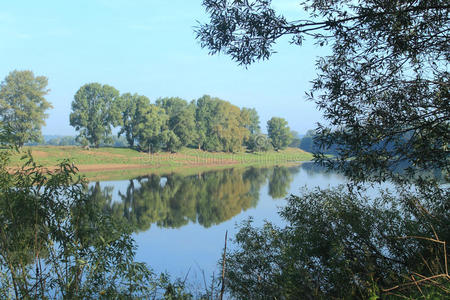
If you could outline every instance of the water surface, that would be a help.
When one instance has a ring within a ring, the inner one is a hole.
[[[203,282],[203,274],[208,278],[214,273],[216,277],[220,269],[216,264],[223,250],[225,231],[231,238],[237,231],[236,225],[252,216],[256,225],[262,225],[265,219],[281,226],[282,221],[277,213],[286,203],[285,197],[291,194],[299,194],[302,187],[327,187],[337,185],[346,181],[341,175],[325,172],[310,162],[296,166],[287,166],[236,168],[217,171],[212,171],[186,176],[175,174],[169,174],[162,176],[150,175],[123,181],[108,181],[92,183],[90,188],[94,198],[105,203],[105,208],[118,218],[122,218],[132,227],[137,245],[137,261],[144,261],[156,272],[167,272],[174,277],[185,277],[189,271],[189,280]],[[234,246],[230,242],[228,247]]]

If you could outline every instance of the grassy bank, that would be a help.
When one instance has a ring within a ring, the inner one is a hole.
[[[103,180],[124,179],[150,173],[162,173],[173,172],[190,173],[233,166],[268,165],[307,161],[313,159],[311,154],[295,148],[290,148],[278,152],[273,151],[258,153],[235,153],[207,152],[195,149],[185,148],[177,153],[160,153],[150,154],[124,148],[102,148],[86,150],[79,147],[67,146],[36,146],[32,147],[23,147],[22,152],[30,151],[38,164],[50,168],[56,165],[64,159],[69,159],[79,168],[80,172],[92,180]],[[10,162],[12,167],[20,165],[20,158],[23,154],[15,154]]]

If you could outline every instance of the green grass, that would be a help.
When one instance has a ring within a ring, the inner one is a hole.
[[[150,173],[186,172],[193,173],[207,170],[238,166],[263,165],[268,165],[307,161],[313,159],[311,154],[295,148],[289,148],[278,152],[273,151],[258,153],[236,153],[208,152],[184,147],[180,152],[174,154],[163,152],[152,154],[144,153],[125,148],[102,148],[86,150],[79,147],[69,146],[35,146],[22,148],[22,154],[18,153],[14,154],[11,159],[11,166],[21,166],[21,155],[30,150],[37,163],[45,167],[51,167],[55,166],[64,159],[68,159],[80,168],[80,172],[90,179],[125,179]],[[115,168],[109,171],[108,168]]]

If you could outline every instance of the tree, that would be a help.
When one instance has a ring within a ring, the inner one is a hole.
[[[249,135],[249,131],[243,124],[241,117],[241,112],[238,106],[233,105],[229,102],[221,100],[218,104],[216,113],[219,117],[216,121],[213,128],[213,132],[217,135],[222,146],[222,151],[231,152],[236,152],[242,149],[243,142],[247,139]]]
[[[176,151],[183,146],[187,146],[192,144],[197,139],[197,135],[195,119],[195,103],[188,104],[187,101],[180,98],[165,98],[156,100],[156,105],[164,109],[169,117],[168,124],[168,129],[174,133],[169,135],[169,142],[167,146],[168,150],[172,151]]]
[[[210,149],[218,148],[218,141],[216,141],[216,137],[210,135],[210,129],[213,123],[217,102],[217,98],[212,98],[206,95],[196,100],[196,116],[197,134],[198,134],[196,143],[199,149],[207,150]]]
[[[244,140],[244,144],[248,150],[253,151],[260,151],[264,148],[262,136],[259,123],[259,117],[256,109],[252,108],[245,108],[245,107],[241,109],[241,114],[242,126],[249,130],[249,136]]]
[[[436,236],[443,241],[449,238],[448,224],[450,215],[439,206],[448,201],[449,193],[438,189],[411,191],[400,189],[390,193],[385,192],[374,196],[362,196],[358,193],[347,193],[345,186],[328,190],[303,191],[301,196],[290,195],[288,205],[279,213],[288,225],[280,228],[268,222],[261,228],[253,228],[251,220],[244,222],[235,237],[236,246],[227,256],[226,280],[230,293],[236,299],[389,299],[389,295],[407,299],[439,299],[448,297],[448,278],[445,272],[445,250],[442,244],[423,239],[413,240],[412,236]],[[414,282],[409,281],[410,275],[415,281],[435,275],[436,282],[419,282],[420,289],[416,289]],[[431,199],[424,207],[419,209],[417,199]],[[400,287],[395,290],[388,290],[396,286]],[[386,297],[380,298],[382,292]]]
[[[196,116],[197,130],[198,137],[197,142],[199,148],[210,151],[220,151],[235,152],[241,149],[244,140],[248,137],[249,133],[248,129],[243,126],[243,122],[241,118],[241,112],[239,108],[226,101],[206,95],[197,100]]]
[[[107,85],[102,85],[98,83],[90,83],[84,85],[76,92],[72,106],[72,112],[70,115],[70,125],[80,132],[77,140],[81,142],[87,142],[98,148],[101,142],[109,142],[112,128],[120,124],[120,110],[121,112],[120,93],[114,87]]]
[[[306,136],[302,137],[300,143],[299,148],[303,150],[308,152],[313,153],[315,152],[314,145],[314,135],[312,136],[308,135],[304,135]]]
[[[55,170],[48,170],[34,163],[32,157],[28,156],[22,166],[13,171],[9,169],[11,152],[3,151],[0,154],[0,225],[0,272],[2,276],[0,283],[0,298],[5,299],[11,298],[20,299],[67,299],[82,298],[86,299],[113,298],[151,298],[156,292],[158,280],[145,264],[135,261],[135,247],[130,230],[126,223],[116,219],[105,211],[105,204],[100,201],[106,198],[87,192],[87,181],[77,176],[75,167],[67,161],[61,162]]]
[[[242,107],[241,112],[242,125],[249,130],[249,132],[251,135],[260,133],[259,116],[255,108],[248,108]]]
[[[276,151],[286,148],[290,144],[292,140],[292,135],[290,129],[286,120],[282,118],[272,117],[267,123],[268,136],[271,140],[273,146]]]
[[[250,135],[245,143],[247,147],[248,150],[252,152],[264,152],[269,150],[273,148],[272,147],[271,140],[264,134],[260,133],[258,134],[254,134]]]
[[[167,125],[168,117],[164,110],[156,105],[151,104],[146,107],[142,108],[141,114],[142,116],[139,123],[137,130],[137,137],[139,144],[139,148],[144,151],[147,151],[153,153],[158,151],[165,146],[167,141],[171,138]]]
[[[291,224],[280,230],[273,230],[268,223],[262,235],[245,225],[237,238],[241,248],[230,260],[230,289],[243,287],[237,294],[244,298],[295,298],[299,295],[320,298],[375,297],[397,293],[407,298],[439,298],[448,293],[449,278],[445,273],[446,259],[438,255],[437,244],[444,243],[440,251],[447,253],[448,232],[448,213],[442,213],[448,206],[449,188],[426,176],[422,172],[440,170],[448,183],[450,171],[450,159],[448,148],[450,143],[449,58],[449,2],[442,0],[418,1],[401,0],[337,1],[309,0],[302,3],[311,18],[290,21],[272,9],[270,0],[238,1],[204,0],[203,4],[210,16],[210,23],[199,26],[197,33],[202,45],[212,53],[225,52],[240,64],[247,65],[261,59],[268,59],[273,52],[273,45],[279,38],[291,36],[293,45],[301,45],[306,37],[312,37],[318,45],[331,47],[331,55],[317,59],[318,75],[308,96],[323,113],[326,124],[319,124],[315,141],[320,151],[336,146],[336,156],[330,157],[318,152],[316,160],[333,169],[342,171],[351,179],[348,190],[337,193],[332,189],[316,192],[308,192],[291,202],[282,214]],[[375,202],[364,197],[359,183],[367,181],[395,181],[401,191],[382,192],[377,206],[369,207]],[[397,172],[402,165],[407,165],[407,172]],[[435,283],[429,278],[441,278]],[[254,275],[264,274],[263,278]]]
[[[449,124],[450,120],[448,58],[448,15],[450,4],[444,0],[417,1],[401,0],[364,1],[352,2],[342,0],[334,1],[310,0],[301,4],[311,14],[308,20],[289,20],[272,9],[270,0],[242,1],[204,0],[203,4],[210,17],[210,23],[201,25],[197,30],[197,35],[203,47],[208,47],[211,53],[225,52],[240,64],[246,65],[261,59],[268,59],[273,52],[273,44],[282,36],[291,36],[293,45],[301,45],[306,36],[314,38],[319,45],[328,45],[333,54],[319,59],[317,63],[319,73],[309,97],[315,101],[328,123],[319,127],[318,145],[325,148],[337,143],[338,158],[334,160],[322,155],[316,156],[320,161],[343,171],[354,179],[365,180],[370,172],[381,179],[397,177],[390,171],[396,166],[406,161],[412,166],[413,174],[425,169],[440,168],[449,172],[448,146],[450,142]]]
[[[138,137],[138,132],[140,125],[143,121],[143,112],[147,110],[150,105],[150,101],[147,97],[136,94],[125,93],[121,96],[122,106],[122,125],[121,129],[118,134],[119,136],[124,134],[131,148],[134,147]]]
[[[0,86],[0,130],[1,134],[0,138],[2,142],[10,143],[21,148],[26,142],[39,142],[41,138],[41,128],[45,123],[45,119],[49,116],[44,112],[52,106],[45,98],[49,91],[47,88],[48,80],[45,76],[35,76],[32,71],[18,71],[16,70],[9,73]]]
[[[319,136],[316,132],[315,130],[308,130],[306,133],[300,140],[299,148],[305,151],[310,152],[315,154],[319,153],[323,153],[333,155],[338,155],[340,154],[336,151],[337,147],[337,144],[325,145],[320,146],[320,150],[319,147],[318,142]]]
[[[291,132],[292,140],[290,144],[287,146],[295,148],[300,148],[301,138],[300,140],[299,133],[296,131],[292,130]]]

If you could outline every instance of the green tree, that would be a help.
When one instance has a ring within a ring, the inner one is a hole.
[[[197,100],[196,119],[198,136],[197,141],[199,148],[210,151],[220,151],[235,152],[241,149],[244,141],[248,136],[249,132],[247,128],[245,128],[241,116],[241,112],[239,108],[226,101],[205,95]]]
[[[376,298],[382,294],[396,293],[406,298],[441,298],[448,292],[449,279],[442,270],[446,269],[446,260],[439,253],[436,246],[449,239],[448,232],[441,224],[448,224],[448,213],[442,213],[442,207],[448,207],[449,185],[437,184],[433,178],[423,177],[423,172],[437,169],[444,173],[447,183],[450,170],[448,147],[450,140],[450,122],[448,56],[448,15],[450,4],[445,0],[415,1],[402,0],[336,1],[310,0],[301,4],[309,14],[309,18],[289,19],[273,10],[270,0],[238,1],[204,0],[204,5],[210,17],[210,23],[198,27],[197,34],[202,44],[213,53],[224,52],[241,64],[247,65],[261,59],[267,59],[274,53],[273,46],[279,38],[290,36],[294,45],[301,45],[306,37],[312,37],[318,45],[330,47],[331,55],[317,59],[318,75],[309,96],[323,113],[326,124],[318,126],[315,142],[319,151],[315,158],[330,168],[343,171],[352,181],[348,190],[337,193],[332,189],[316,192],[308,192],[290,203],[283,213],[290,225],[279,231],[267,225],[261,235],[250,226],[244,225],[242,233],[237,236],[240,249],[231,259],[230,276],[230,286],[242,298],[296,298],[300,295],[316,298]],[[368,199],[352,185],[368,180],[396,182],[400,187],[392,194],[381,192],[380,201]],[[440,282],[416,281],[414,276],[440,278]],[[336,155],[330,158],[322,152],[336,145]],[[407,164],[407,172],[397,173],[398,167]],[[440,251],[449,251],[443,246]]]
[[[164,109],[169,117],[168,124],[169,130],[173,132],[173,134],[169,133],[169,140],[166,148],[171,151],[176,151],[182,146],[187,146],[193,144],[196,139],[197,141],[197,134],[195,118],[195,103],[188,104],[187,101],[180,98],[165,98],[156,100],[156,105]]]
[[[228,152],[236,152],[242,149],[243,142],[247,139],[249,135],[249,131],[244,125],[242,118],[241,111],[238,106],[233,105],[229,102],[221,100],[223,101],[219,101],[216,114],[220,118],[216,119],[216,123],[213,128],[213,132],[216,133],[221,143],[222,147],[220,150]]]
[[[254,134],[250,135],[245,143],[247,147],[248,150],[252,152],[264,152],[269,150],[273,148],[270,140],[267,135],[260,133],[258,134]]]
[[[122,106],[122,125],[121,129],[118,134],[119,136],[124,134],[131,148],[135,146],[138,136],[138,131],[142,122],[144,122],[143,117],[143,112],[148,110],[148,108],[150,105],[150,101],[147,97],[136,94],[125,93],[121,96]]]
[[[247,108],[243,107],[241,110],[241,114],[242,126],[243,126],[248,129],[250,134],[252,135],[260,133],[259,116],[255,108]]]
[[[155,105],[151,104],[146,107],[140,108],[142,117],[138,125],[137,132],[137,137],[139,144],[139,148],[144,151],[147,151],[153,153],[158,151],[165,147],[166,143],[171,137],[168,128],[167,129],[168,116],[163,109]]]
[[[212,127],[214,123],[215,114],[217,103],[218,98],[212,98],[206,95],[196,100],[196,112],[197,138],[197,144],[199,149],[207,150],[211,149],[217,149],[219,143],[216,139],[216,137],[210,134]]]
[[[245,108],[245,107],[241,109],[241,118],[242,126],[248,129],[249,133],[248,137],[244,140],[244,144],[248,150],[253,151],[261,151],[264,147],[262,141],[262,137],[259,122],[259,117],[257,111],[253,108]]]
[[[286,148],[290,144],[292,140],[292,135],[290,129],[286,120],[282,118],[272,117],[267,123],[268,136],[271,140],[274,149],[278,151],[278,150]]]
[[[296,148],[300,148],[300,137],[297,131],[293,130],[291,130],[292,140],[290,144],[289,143],[289,147]]]
[[[254,228],[250,221],[244,222],[234,239],[237,245],[227,256],[227,285],[232,295],[238,299],[299,299],[300,294],[303,299],[377,299],[383,291],[396,286],[402,286],[391,293],[399,298],[418,299],[428,294],[428,299],[446,298],[448,285],[444,270],[445,250],[442,244],[423,239],[414,240],[412,236],[434,236],[436,233],[441,241],[448,240],[449,236],[448,224],[450,217],[448,211],[444,211],[439,207],[448,201],[449,193],[435,188],[412,192],[401,188],[391,193],[384,192],[376,196],[362,196],[358,193],[348,193],[345,186],[328,190],[304,191],[301,196],[290,196],[288,205],[282,210],[281,215],[288,225],[280,228],[268,222],[261,228]],[[409,280],[410,276],[399,276],[399,274],[411,274],[412,269],[417,279],[442,274],[434,283],[421,285],[421,289],[411,288]],[[425,207],[419,208],[418,199],[426,200],[430,199]]]
[[[100,194],[97,186],[87,193],[85,180],[76,176],[76,169],[66,161],[62,162],[56,170],[46,170],[33,162],[31,157],[19,168],[12,173],[8,166],[10,153],[2,150],[0,157],[0,272],[0,298],[5,299],[55,299],[146,298],[152,297],[157,290],[157,280],[147,266],[134,260],[135,250],[128,225],[116,219],[103,210],[105,203],[111,199],[107,193]]]
[[[449,172],[448,146],[450,142],[449,126],[450,122],[448,56],[448,13],[450,6],[446,0],[416,1],[402,0],[362,1],[355,3],[343,0],[333,1],[311,0],[301,4],[310,15],[309,19],[289,20],[271,7],[271,1],[262,0],[250,1],[238,1],[204,0],[203,4],[210,17],[210,23],[199,26],[197,33],[202,45],[213,53],[224,52],[241,64],[245,65],[261,59],[268,59],[273,52],[273,44],[282,36],[291,36],[293,45],[301,45],[307,36],[314,38],[317,44],[329,46],[333,54],[318,59],[317,63],[319,74],[314,83],[310,95],[324,115],[328,125],[319,126],[318,146],[325,149],[336,143],[339,155],[333,159],[319,155],[318,159],[341,170],[354,179],[363,180],[374,174],[380,179],[397,177],[390,171],[407,160],[411,163],[410,171],[419,173],[424,169],[441,168]]]
[[[108,85],[102,85],[98,83],[90,83],[82,86],[76,93],[72,105],[72,112],[70,115],[70,125],[74,127],[79,132],[78,141],[99,147],[101,142],[109,142],[111,139],[112,128],[121,124],[121,105],[120,92],[113,87]]]
[[[35,76],[32,71],[18,71],[16,70],[9,73],[0,85],[0,141],[13,144],[21,148],[26,142],[38,142],[42,139],[41,132],[41,128],[45,123],[45,119],[48,115],[44,112],[53,106],[44,98],[49,92],[47,88],[48,80],[45,76]]]

